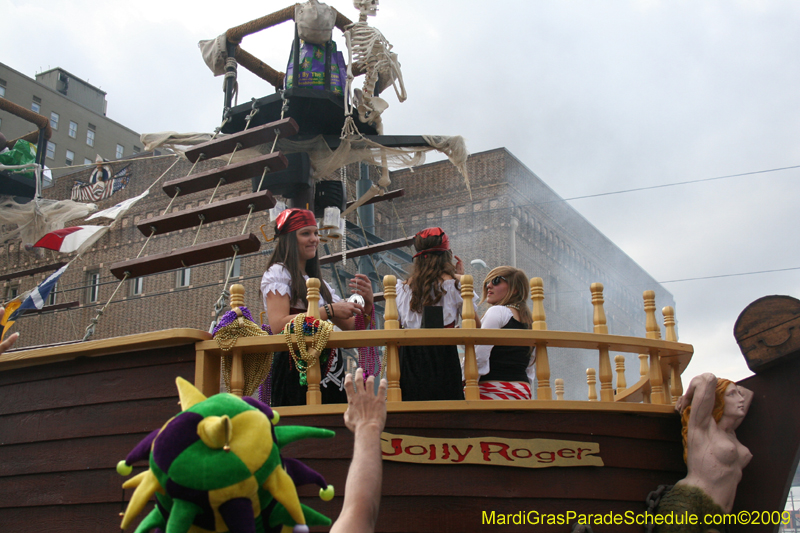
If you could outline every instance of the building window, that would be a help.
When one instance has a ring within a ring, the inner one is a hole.
[[[119,159],[123,157],[124,148],[122,145],[118,144],[116,146],[116,159]]]
[[[66,150],[66,165],[68,166],[72,166],[74,161],[75,156],[74,152],[70,150]]]
[[[33,102],[32,102],[31,106],[31,110],[36,113],[39,113],[41,108],[39,103]]]
[[[59,118],[60,118],[58,113],[52,112],[51,111],[50,120],[50,124],[52,129],[57,130],[58,128]]]
[[[143,294],[143,277],[136,277],[131,280],[131,295],[134,296]]]
[[[55,159],[56,144],[49,141],[47,143],[46,153],[46,157],[51,159]]]
[[[55,305],[57,302],[57,296],[56,296],[58,289],[58,282],[56,282],[56,283],[53,287],[48,297],[47,301],[47,305]]]
[[[73,138],[77,138],[78,123],[74,122],[75,121],[70,121],[69,126],[69,131],[68,133],[69,137]]]
[[[2,79],[0,79],[0,97],[5,97],[6,87],[6,81]]]
[[[231,270],[231,261],[225,261],[225,271],[223,275],[227,276],[230,271],[230,278],[236,278],[241,276],[241,257],[237,257],[233,262],[233,267]]]
[[[141,153],[142,149],[139,147],[135,145],[133,147],[133,153]]]
[[[189,286],[191,281],[191,268],[185,268],[177,271],[176,282],[176,287],[180,288]]]
[[[10,286],[6,287],[6,291],[5,300],[8,301],[18,297],[19,287],[15,285],[16,286]]]
[[[95,131],[92,129],[88,129],[87,131],[86,144],[93,147],[94,146],[95,138]]]
[[[94,163],[88,158],[84,158],[84,165],[91,165]]]
[[[100,275],[98,271],[87,272],[86,282],[87,280],[87,303],[93,303],[98,301],[99,297],[99,285]]]

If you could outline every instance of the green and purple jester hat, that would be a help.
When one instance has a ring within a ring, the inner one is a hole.
[[[251,397],[240,398],[224,392],[207,398],[189,382],[178,376],[177,383],[182,411],[139,443],[116,468],[121,475],[129,475],[135,462],[149,459],[149,468],[124,483],[123,488],[136,488],[120,524],[124,531],[152,497],[156,495],[156,506],[139,524],[135,533],[301,533],[309,531],[308,526],[331,525],[328,518],[299,502],[296,486],[313,483],[320,486],[320,497],[327,502],[335,493],[321,475],[295,459],[281,457],[280,449],[289,443],[307,438],[329,438],[334,436],[334,431],[304,426],[276,426],[280,416],[267,405]]]

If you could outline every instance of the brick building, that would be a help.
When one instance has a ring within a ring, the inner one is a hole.
[[[544,280],[548,328],[552,330],[592,331],[591,282],[602,282],[605,287],[605,309],[611,334],[645,336],[642,290],[655,289],[657,308],[674,304],[672,296],[634,262],[503,147],[471,156],[468,163],[473,197],[469,197],[462,177],[447,160],[422,166],[413,171],[393,171],[391,189],[404,188],[405,197],[375,205],[375,228],[366,228],[386,240],[400,238],[430,226],[442,226],[450,237],[452,250],[463,259],[478,286],[490,268],[508,263]],[[161,214],[171,201],[158,185],[103,238],[62,276],[53,304],[78,301],[77,307],[21,317],[15,327],[21,332],[20,347],[81,339],[88,324],[119,284],[108,269],[112,262],[136,257],[147,238],[134,226],[141,220]],[[179,327],[207,329],[213,318],[213,305],[220,295],[229,264],[228,260],[126,281],[99,322],[94,339]],[[569,399],[586,399],[585,368],[598,366],[596,354],[550,349],[551,379],[564,378]],[[115,168],[130,164],[131,177],[128,187],[98,205],[101,210],[142,192],[174,162],[170,157],[113,162]],[[261,311],[257,288],[272,246],[264,243],[260,252],[240,258],[231,280],[245,285],[247,302],[253,311]],[[0,260],[0,275],[29,269],[63,259],[49,251],[40,259],[20,242],[5,243]],[[151,238],[143,255],[161,253],[192,244],[196,230],[183,230]],[[197,243],[241,234],[246,216],[204,225]],[[74,180],[86,181],[86,170],[59,178],[46,193],[49,198],[68,199]],[[49,272],[3,281],[3,294],[6,298],[12,289],[22,292],[41,282]],[[178,197],[170,211],[189,209],[208,200],[207,192]],[[221,186],[216,200],[252,192],[249,181]],[[248,231],[258,234],[258,227],[268,222],[268,213],[256,213],[248,223]],[[638,380],[638,359],[627,355],[627,383]],[[181,160],[164,180],[186,175],[191,164]],[[470,266],[473,259],[482,259],[488,268]],[[351,181],[347,195],[353,200],[356,190]],[[379,264],[378,275],[394,273]],[[354,178],[358,171],[354,164],[346,174]],[[197,171],[216,163],[199,164]]]
[[[38,74],[32,79],[0,62],[0,96],[50,119],[52,135],[46,146],[46,165],[52,169],[55,177],[69,173],[72,169],[66,168],[75,165],[93,164],[98,155],[106,159],[119,159],[142,151],[139,134],[107,117],[107,104],[105,92],[61,68],[55,68]],[[0,130],[9,141],[35,130],[34,125],[10,113],[0,110]]]

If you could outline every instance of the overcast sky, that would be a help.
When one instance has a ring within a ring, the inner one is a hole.
[[[384,93],[391,106],[384,116],[385,133],[463,135],[472,153],[504,146],[564,198],[746,173],[800,165],[800,31],[800,2],[759,0],[679,1],[635,0],[516,1],[382,0],[378,17],[370,19],[394,46],[402,65],[409,100],[400,105],[392,94]],[[167,130],[211,132],[219,123],[222,105],[222,78],[214,78],[201,59],[196,41],[215,37],[231,27],[288,6],[288,2],[239,0],[235,2],[184,1],[0,0],[4,31],[0,32],[0,61],[29,76],[59,66],[108,92],[108,117],[142,133]],[[799,168],[693,184],[569,201],[571,205],[660,282],[800,267],[795,239]],[[665,283],[676,299],[680,339],[695,345],[695,356],[683,380],[707,370],[737,380],[750,374],[732,337],[733,321],[749,302],[768,294],[800,295],[800,269],[780,272]],[[279,70],[285,70],[293,28],[288,24],[245,39],[242,47]],[[274,92],[267,85],[240,68],[240,102]],[[353,20],[358,14],[348,0],[327,2]]]

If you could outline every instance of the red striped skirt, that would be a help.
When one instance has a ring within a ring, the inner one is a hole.
[[[480,396],[480,400],[528,400],[532,399],[531,391],[529,383],[525,382],[511,382],[490,381],[486,382],[479,382]]]

